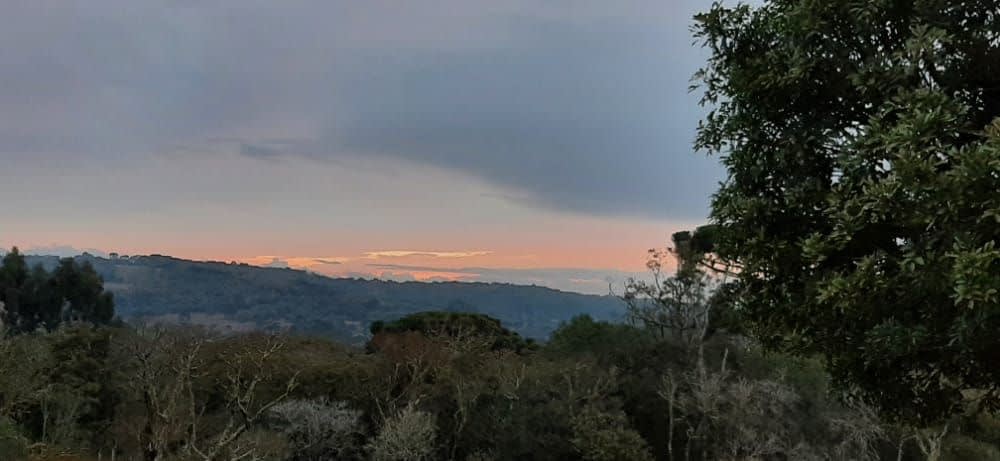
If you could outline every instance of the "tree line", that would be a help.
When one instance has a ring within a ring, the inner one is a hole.
[[[23,256],[15,246],[3,259],[0,268],[0,325],[14,333],[30,332],[39,329],[53,330],[63,322],[72,321],[104,325],[109,324],[115,317],[113,294],[104,290],[102,279],[89,263],[78,264],[73,258],[62,259],[54,270],[50,272],[40,265],[29,268]]]

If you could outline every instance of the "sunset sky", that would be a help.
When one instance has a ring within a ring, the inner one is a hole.
[[[68,254],[83,251],[153,254],[307,269],[326,274],[397,279],[510,281],[597,293],[643,269],[647,248],[666,245],[670,233],[705,222],[709,198],[722,174],[716,160],[694,152],[691,145],[701,112],[689,81],[705,56],[690,36],[691,15],[709,4],[703,0],[606,0],[264,1],[11,0],[3,3],[0,28],[0,246],[17,245],[34,253]]]

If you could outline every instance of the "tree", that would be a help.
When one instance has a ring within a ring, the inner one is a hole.
[[[435,448],[435,442],[437,429],[433,414],[417,410],[414,403],[405,407],[396,415],[387,420],[378,436],[371,442],[369,448],[372,453],[372,459],[376,461],[418,461],[432,459]]]
[[[196,331],[151,329],[138,331],[124,343],[118,352],[128,374],[126,384],[134,401],[141,402],[144,412],[142,420],[132,428],[145,461],[162,461],[180,455],[184,458],[206,461],[253,459],[259,450],[249,433],[278,405],[285,401],[297,385],[296,374],[286,381],[275,379],[273,369],[286,342],[280,337],[268,336],[263,338],[250,336],[234,338],[232,344],[213,354],[221,363],[221,369],[210,374],[206,346],[220,346],[217,339]],[[216,378],[216,396],[222,400],[224,411],[209,414],[211,399],[199,394],[198,382],[206,378]],[[269,392],[266,386],[272,381],[285,381]]]
[[[28,270],[24,257],[20,253],[17,247],[13,247],[11,251],[4,256],[0,270],[0,302],[2,306],[0,322],[5,328],[14,329],[18,327],[18,322],[21,310],[21,294],[19,288],[24,285],[28,277]]]
[[[370,328],[373,338],[368,348],[377,348],[380,341],[386,335],[398,335],[413,332],[438,342],[452,343],[456,345],[484,341],[494,350],[512,350],[520,352],[536,349],[537,345],[530,339],[525,339],[518,334],[502,326],[500,320],[483,314],[474,313],[439,311],[426,311],[408,315],[390,322],[378,321],[373,322]]]
[[[630,353],[633,347],[647,338],[643,331],[632,326],[602,321],[596,321],[588,315],[580,315],[563,324],[553,332],[544,349],[557,356],[574,356],[590,354],[601,357]]]
[[[585,408],[573,418],[573,436],[571,441],[583,460],[590,461],[618,461],[622,460],[643,461],[650,461],[654,459],[646,442],[630,425],[625,415],[621,412],[608,412],[591,406]]]
[[[22,417],[28,411],[30,406],[44,395],[48,386],[47,372],[55,363],[50,349],[41,338],[27,335],[23,336],[10,337],[0,330],[0,388],[0,426],[5,421]]]
[[[160,329],[140,329],[120,343],[117,357],[126,371],[125,387],[129,390],[133,401],[140,402],[143,410],[141,419],[128,427],[141,448],[143,461],[161,461],[167,458],[172,447],[183,444],[188,433],[189,427],[194,427],[192,415],[198,409],[193,390],[194,382],[199,376],[204,362],[200,354],[206,340],[196,334],[188,334]]]
[[[626,303],[629,317],[643,325],[663,338],[669,337],[680,342],[693,350],[700,346],[707,335],[712,306],[709,302],[714,281],[703,269],[702,264],[704,253],[693,244],[691,232],[676,232],[672,237],[674,246],[666,251],[650,250],[647,266],[652,276],[652,282],[630,279],[627,283],[623,298]],[[665,277],[662,272],[672,261],[677,264],[674,275]]]
[[[113,331],[106,328],[96,328],[86,325],[76,325],[62,328],[43,337],[50,346],[53,365],[48,372],[47,387],[40,399],[41,418],[39,431],[42,441],[65,444],[73,443],[98,448],[106,441],[104,436],[115,415],[115,408],[121,400],[121,395],[117,392],[118,364],[113,362],[111,355]]]
[[[109,324],[115,317],[113,294],[104,290],[103,280],[90,263],[86,261],[81,265],[71,258],[62,259],[52,274],[39,265],[29,270],[24,257],[16,247],[4,257],[0,272],[0,302],[4,306],[0,311],[0,323],[14,333],[32,332],[40,327],[51,331],[65,321],[79,321],[101,325]]]
[[[103,290],[103,280],[88,260],[81,265],[71,258],[62,259],[52,276],[54,286],[61,292],[67,308],[62,314],[65,319],[85,321],[100,324],[107,324],[114,318],[114,304],[112,294]]]
[[[823,354],[836,381],[873,402],[886,416],[925,422],[945,417],[963,406],[963,390],[982,390],[984,409],[1000,404],[1000,338],[995,333],[1000,325],[1000,74],[1000,1],[990,0],[855,1],[851,0],[772,0],[760,7],[715,5],[697,18],[696,34],[712,53],[706,66],[696,77],[705,91],[703,103],[713,107],[699,128],[696,147],[720,155],[729,175],[712,201],[712,219],[718,226],[714,251],[737,265],[740,276],[734,291],[755,335],[771,348]]]
[[[281,432],[288,440],[293,452],[294,461],[305,461],[331,459],[359,459],[357,440],[361,433],[360,421],[362,412],[349,408],[346,402],[330,402],[324,398],[307,400],[299,399],[285,401],[274,406],[270,411],[270,418]]]

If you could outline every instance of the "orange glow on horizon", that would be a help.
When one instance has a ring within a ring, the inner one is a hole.
[[[532,227],[516,229],[491,229],[483,231],[416,234],[402,234],[397,230],[354,232],[347,230],[300,229],[293,232],[266,232],[252,227],[238,233],[200,230],[187,233],[170,232],[158,229],[125,229],[120,233],[47,231],[0,234],[0,244],[8,246],[16,244],[23,249],[52,246],[51,242],[65,243],[81,250],[92,248],[101,251],[132,255],[163,254],[185,259],[230,262],[235,261],[258,266],[289,267],[335,277],[366,277],[423,280],[477,280],[479,269],[495,271],[512,270],[547,270],[564,269],[613,271],[636,274],[646,273],[647,249],[666,246],[670,233],[693,225],[671,225],[665,222],[605,218],[564,216],[550,221],[540,221]],[[572,277],[571,283],[602,285],[600,281],[589,277]]]

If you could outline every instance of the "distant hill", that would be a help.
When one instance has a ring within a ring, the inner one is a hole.
[[[445,282],[401,282],[327,277],[299,270],[270,268],[218,262],[198,262],[158,255],[108,259],[89,255],[76,257],[80,262],[89,261],[104,278],[106,288],[114,293],[118,314],[128,320],[205,324],[226,330],[285,327],[299,332],[359,341],[365,337],[372,321],[396,319],[416,312],[436,310],[483,313],[501,320],[505,326],[527,337],[544,339],[562,322],[580,314],[588,314],[597,319],[619,320],[624,311],[618,298],[565,292],[542,287],[489,283]],[[56,256],[28,256],[28,264],[54,267],[58,260]]]

